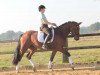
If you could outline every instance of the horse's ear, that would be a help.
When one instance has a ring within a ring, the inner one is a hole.
[[[83,23],[81,22],[78,23],[79,25]]]

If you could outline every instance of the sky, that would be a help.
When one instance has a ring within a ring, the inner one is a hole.
[[[45,14],[48,20],[48,21],[56,23],[58,26],[64,23],[65,22],[71,21],[82,22],[81,26],[85,26],[85,27],[90,25],[98,21],[99,23],[100,21],[100,0],[0,0],[0,34],[5,32],[9,30],[14,30],[15,32],[19,31],[23,31],[24,32],[30,30],[38,30],[41,24],[40,20],[41,18],[41,16],[39,12],[38,11],[38,6],[41,5],[41,4],[46,6],[46,10]]]

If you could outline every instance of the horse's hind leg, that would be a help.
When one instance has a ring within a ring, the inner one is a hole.
[[[29,51],[26,57],[27,57],[33,68],[33,71],[36,71],[35,65],[31,58],[33,54],[34,54],[37,49],[33,46],[30,46]]]

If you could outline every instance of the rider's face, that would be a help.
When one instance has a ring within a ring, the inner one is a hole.
[[[45,12],[45,8],[43,9],[41,9],[41,13],[44,13]]]

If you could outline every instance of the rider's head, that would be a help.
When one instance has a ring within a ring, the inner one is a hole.
[[[44,5],[40,5],[38,8],[39,12],[44,13],[46,8],[45,7]]]

